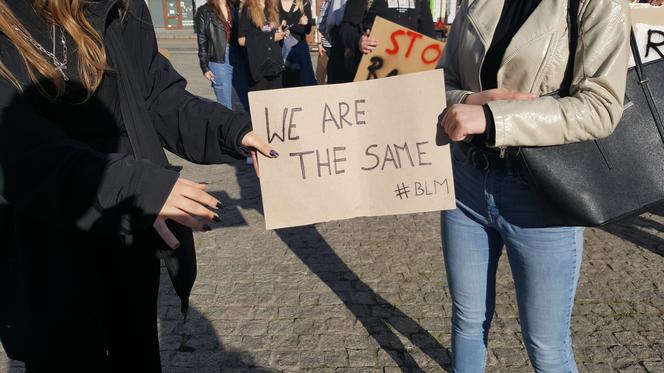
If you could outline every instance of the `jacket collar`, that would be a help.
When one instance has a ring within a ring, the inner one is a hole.
[[[106,30],[108,24],[108,20],[112,9],[123,0],[97,0],[88,2],[86,10],[89,15],[89,19],[94,28],[104,37]],[[133,0],[136,1],[143,1],[141,0]]]
[[[513,38],[506,50],[501,66],[506,63],[513,54],[524,46],[545,35],[556,31],[561,20],[566,20],[567,0],[542,0],[540,3]],[[477,0],[469,5],[468,13],[468,17],[473,26],[476,30],[481,40],[484,47],[483,53],[485,54],[491,43],[498,24],[501,13],[506,0]]]

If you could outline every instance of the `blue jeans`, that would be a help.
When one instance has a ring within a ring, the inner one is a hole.
[[[495,308],[497,266],[504,245],[513,276],[522,334],[531,362],[536,372],[577,372],[571,343],[570,322],[583,251],[583,228],[573,227],[542,228],[533,196],[523,178],[505,171],[482,171],[469,164],[464,154],[453,144],[452,156],[458,209],[442,212],[442,234],[445,263],[449,287],[453,303],[452,328],[453,372],[468,373],[483,372],[485,367],[488,334]]]
[[[232,110],[233,75],[233,67],[230,61],[229,49],[227,47],[225,55],[225,63],[218,63],[210,61],[207,65],[214,75],[214,81],[211,86],[214,90],[217,102]]]

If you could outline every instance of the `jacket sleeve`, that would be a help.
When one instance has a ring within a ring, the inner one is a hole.
[[[211,164],[232,161],[231,157],[242,158],[250,154],[241,147],[241,140],[251,129],[251,122],[248,113],[232,111],[215,102],[198,97],[186,91],[186,80],[176,72],[170,62],[158,52],[155,34],[146,4],[140,0],[129,4],[137,4],[139,17],[134,24],[139,29],[136,35],[140,35],[140,40],[130,47],[140,64],[141,73],[146,77],[145,100],[156,130],[160,137],[163,146],[170,151],[192,162],[202,164]]]
[[[36,113],[26,97],[5,80],[0,79],[0,194],[18,212],[26,217],[46,215],[62,226],[73,227],[100,235],[115,235],[119,233],[133,233],[151,226],[161,209],[178,177],[177,173],[146,161],[137,161],[123,154],[109,154],[96,151],[84,143],[72,139],[57,125]]]
[[[209,62],[208,40],[206,23],[203,9],[199,9],[196,13],[195,25],[197,36],[198,50],[198,54],[201,71],[205,74],[210,70],[208,66]]]
[[[359,43],[362,33],[361,29],[366,10],[367,0],[348,0],[346,3],[344,13],[343,20],[339,28],[339,35],[343,46],[359,53]]]
[[[463,28],[463,23],[467,22],[467,17],[466,10],[468,5],[468,1],[463,1],[461,6],[448,34],[447,42],[442,57],[439,61],[437,67],[444,69],[447,108],[460,103],[465,97],[474,92],[461,89],[458,51],[460,47],[460,42],[462,38],[461,31]]]
[[[495,127],[495,146],[544,146],[571,143],[606,137],[612,133],[622,116],[628,61],[630,50],[629,41],[630,23],[627,2],[619,0],[593,1],[587,0],[581,4],[580,17],[580,37],[576,54],[571,96],[557,99],[548,95],[532,101],[495,101],[488,104],[494,117]]]
[[[304,14],[309,20],[307,24],[303,25],[299,24],[299,18],[296,24],[290,27],[289,30],[301,41],[306,40],[306,36],[311,32],[311,28],[312,17],[310,5],[308,2],[305,2],[304,7]]]

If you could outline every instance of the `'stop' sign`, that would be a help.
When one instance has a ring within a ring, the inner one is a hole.
[[[363,56],[359,66],[354,81],[360,81],[432,70],[436,67],[437,63],[443,52],[444,43],[379,17],[376,17],[371,33],[371,37],[379,41],[379,47],[370,53]]]

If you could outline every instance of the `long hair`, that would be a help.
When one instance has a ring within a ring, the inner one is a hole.
[[[277,27],[279,23],[279,18],[276,0],[244,0],[242,3],[242,11],[248,11],[251,19],[255,26],[262,28],[267,22],[273,27]],[[268,19],[266,20],[265,14],[261,6],[261,1],[264,1],[268,15]]]
[[[86,0],[33,0],[33,6],[38,15],[43,18],[46,22],[60,26],[71,36],[77,46],[78,70],[83,85],[91,96],[100,84],[107,66],[107,59],[101,37],[85,16],[85,6]],[[25,38],[31,34],[20,22],[7,5],[4,0],[0,0],[0,30],[12,43],[16,47],[23,62],[26,67],[29,78],[36,86],[41,87],[40,79],[44,79],[52,83],[56,90],[56,94],[61,95],[66,87],[64,79],[49,60]],[[18,90],[22,90],[23,83],[0,61],[0,77],[4,78],[14,85]]]
[[[218,19],[225,21],[230,21],[225,17],[223,15],[222,8],[218,5],[220,1],[224,1],[225,4],[227,0],[207,0],[207,3],[213,10]],[[231,16],[229,12],[229,17]]]

